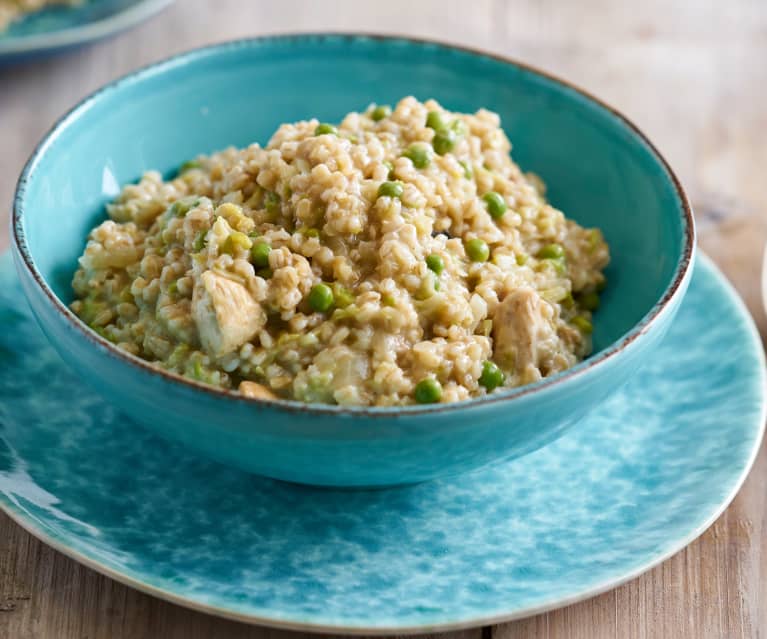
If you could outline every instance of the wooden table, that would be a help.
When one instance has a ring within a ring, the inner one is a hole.
[[[618,107],[645,130],[675,167],[690,195],[698,217],[702,243],[735,283],[767,337],[767,325],[757,293],[761,250],[767,235],[767,205],[764,194],[767,154],[767,5],[758,1],[716,2],[645,0],[641,3],[598,0],[570,3],[553,0],[478,0],[474,2],[393,0],[377,4],[346,0],[324,3],[299,0],[272,2],[182,0],[151,22],[107,42],[55,58],[0,70],[0,248],[7,246],[6,219],[15,179],[32,148],[56,117],[80,98],[105,82],[146,63],[197,45],[256,34],[301,30],[361,30],[416,35],[458,42],[514,56],[568,78]],[[443,635],[445,639],[493,637],[497,639],[718,638],[767,638],[767,449],[763,449],[747,482],[729,509],[702,537],[654,570],[611,592],[576,605],[519,622]],[[136,592],[79,565],[38,542],[0,514],[0,639],[268,638],[297,639],[303,635],[247,626],[192,612]]]

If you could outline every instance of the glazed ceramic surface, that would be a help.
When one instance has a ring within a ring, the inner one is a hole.
[[[133,586],[195,608],[258,623],[339,632],[390,632],[473,625],[520,616],[567,603],[609,588],[655,564],[699,535],[734,496],[755,456],[765,419],[765,370],[760,341],[742,303],[706,258],[699,260],[690,290],[670,332],[653,357],[626,387],[558,441],[519,460],[455,478],[390,490],[346,491],[307,488],[264,479],[209,462],[134,425],[81,383],[48,345],[26,307],[7,258],[0,269],[0,314],[5,330],[0,333],[0,505],[25,528],[71,556]]]
[[[64,118],[38,149],[21,177],[15,205],[14,232],[16,255],[24,289],[45,332],[79,374],[118,407],[165,436],[222,461],[267,476],[310,484],[345,486],[394,485],[445,476],[527,453],[554,439],[612,393],[647,360],[669,326],[689,282],[694,236],[689,208],[672,173],[646,140],[617,114],[573,88],[518,64],[432,43],[357,36],[288,36],[231,43],[182,55],[123,79],[92,96]],[[61,304],[71,301],[71,278],[89,230],[104,214],[104,204],[145,170],[156,168],[171,174],[182,161],[202,152],[266,141],[280,123],[315,116],[330,122],[373,101],[391,103],[412,92],[420,98],[435,97],[451,110],[472,111],[484,106],[499,112],[521,166],[546,177],[551,201],[582,224],[603,229],[614,259],[607,272],[610,283],[595,319],[595,356],[564,374],[534,385],[456,404],[377,409],[354,409],[289,402],[258,402],[185,381],[181,383],[117,349],[88,330]]]
[[[169,4],[173,0],[86,0],[83,4],[75,7],[55,6],[29,15],[11,25],[9,29],[0,34],[0,63],[14,62],[41,54],[54,52],[78,46],[107,37],[137,24],[158,12]]]

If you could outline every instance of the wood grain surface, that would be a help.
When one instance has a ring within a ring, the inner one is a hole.
[[[461,43],[516,57],[572,80],[622,110],[650,136],[677,171],[694,203],[703,247],[717,261],[742,294],[766,339],[767,323],[759,296],[759,271],[767,230],[767,199],[764,194],[767,137],[767,4],[760,0],[726,2],[645,0],[641,3],[627,1],[479,0],[475,2],[392,0],[382,3],[340,0],[334,2],[218,0],[182,0],[150,22],[114,39],[60,56],[0,69],[0,250],[7,245],[7,221],[15,180],[31,150],[58,116],[96,87],[137,67],[191,47],[249,35],[290,31],[355,30],[416,35]],[[514,623],[438,636],[444,639],[603,639],[612,638],[767,639],[767,452],[764,446],[748,479],[730,508],[702,537],[657,568],[612,591],[579,604]],[[244,625],[193,612],[139,593],[79,565],[34,539],[0,514],[0,639],[197,639],[208,638],[299,639],[305,635]]]

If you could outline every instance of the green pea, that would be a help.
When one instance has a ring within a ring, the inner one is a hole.
[[[558,244],[552,243],[544,246],[539,250],[537,254],[537,258],[542,259],[558,259],[562,258],[566,255],[562,246]]]
[[[435,152],[440,155],[444,155],[454,149],[456,141],[456,136],[454,132],[450,130],[443,130],[437,132],[434,136],[432,143]]]
[[[190,160],[181,164],[178,171],[179,174],[182,174],[190,170],[195,169],[201,168],[202,166],[201,162],[197,160]]]
[[[88,325],[91,325],[95,318],[107,308],[106,304],[102,302],[97,302],[91,299],[86,299],[82,301],[81,309],[79,315]]]
[[[190,347],[185,344],[178,344],[173,350],[167,360],[168,365],[174,368],[178,367],[185,361],[189,354]]]
[[[311,238],[316,238],[320,236],[320,232],[318,228],[308,227],[310,228],[305,228],[299,229],[303,236]]]
[[[485,262],[489,258],[490,252],[489,248],[486,242],[478,237],[470,240],[465,243],[465,251],[470,260],[474,262]]]
[[[505,378],[503,373],[497,365],[491,361],[485,361],[483,364],[482,372],[478,382],[489,392],[504,384]]]
[[[391,115],[392,111],[390,105],[378,105],[372,110],[370,118],[375,121],[379,121]]]
[[[393,198],[400,198],[404,192],[404,187],[402,183],[397,181],[388,181],[382,183],[379,187],[377,195],[380,197],[387,196]]]
[[[256,271],[256,274],[264,279],[270,279],[273,275],[273,270],[270,268],[263,268]]]
[[[554,267],[558,275],[563,276],[567,275],[567,264],[566,260],[563,256],[562,258],[552,259],[548,260]]]
[[[468,163],[463,161],[459,161],[459,163],[463,169],[464,171],[464,175],[465,179],[469,180],[472,179],[473,175],[473,171],[471,167]]]
[[[171,214],[177,217],[183,217],[193,208],[199,205],[199,199],[191,198],[183,198],[176,201],[171,205],[170,210]]]
[[[482,197],[482,198],[486,204],[488,212],[493,219],[498,219],[504,215],[508,207],[503,197],[495,191],[487,191]]]
[[[269,255],[272,249],[270,245],[262,240],[254,244],[251,248],[251,261],[256,269],[269,267]]]
[[[102,337],[108,341],[115,343],[117,343],[117,340],[112,330],[107,327],[97,326],[93,326],[92,329]]]
[[[528,259],[528,256],[524,254],[518,253],[515,256],[515,260],[517,264],[517,265],[521,266],[525,265]]]
[[[426,127],[430,128],[436,131],[440,131],[445,129],[448,126],[447,122],[443,116],[439,111],[434,110],[429,112],[426,119]]]
[[[315,135],[318,136],[327,134],[338,135],[338,129],[334,125],[327,123],[320,123],[315,130]]]
[[[437,275],[440,275],[443,271],[445,267],[444,260],[440,255],[436,254],[432,254],[427,256],[425,261],[428,268],[432,271]]]
[[[427,299],[433,296],[435,292],[439,290],[439,282],[436,274],[430,271],[428,271],[422,279],[419,287],[414,294],[415,299],[422,301]]]
[[[571,322],[579,331],[585,334],[591,334],[593,331],[593,326],[590,320],[583,316],[579,316],[572,317]]]
[[[264,196],[264,206],[266,210],[270,213],[274,213],[278,211],[281,203],[281,199],[277,193],[271,191],[267,191]]]
[[[455,119],[449,124],[449,129],[454,132],[456,136],[461,137],[465,136],[467,132],[467,127],[463,120],[459,119]]]
[[[396,304],[394,297],[390,294],[384,293],[381,297],[381,302],[386,306],[390,307],[394,307]]]
[[[590,292],[586,293],[582,293],[578,298],[578,303],[585,309],[590,311],[594,311],[598,309],[600,305],[600,300],[599,295],[595,292]]]
[[[320,312],[324,312],[328,310],[333,306],[334,300],[334,295],[331,287],[323,283],[318,283],[312,287],[308,296],[308,301],[311,308],[316,311]]]
[[[415,401],[420,404],[436,403],[440,401],[442,394],[442,388],[439,382],[433,378],[426,378],[416,383],[414,394]]]
[[[431,149],[423,144],[411,144],[403,154],[403,156],[409,158],[415,167],[419,169],[426,168],[431,162],[432,158]]]

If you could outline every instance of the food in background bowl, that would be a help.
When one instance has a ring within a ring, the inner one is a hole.
[[[529,383],[573,366],[591,351],[591,312],[597,308],[609,254],[600,230],[583,228],[546,202],[540,179],[523,174],[509,156],[511,146],[496,114],[481,108],[474,116],[445,111],[436,101],[420,102],[410,96],[392,108],[372,105],[365,113],[349,113],[338,126],[312,120],[282,125],[264,148],[254,144],[242,150],[230,149],[186,163],[171,181],[151,171],[107,206],[110,219],[93,229],[75,277],[73,310],[93,329],[126,351],[181,375],[256,397],[354,405],[389,405],[456,401]]]
[[[50,6],[63,5],[74,6],[82,3],[84,0],[0,0],[0,33],[8,28],[11,23],[22,18],[27,14],[39,11]]]

